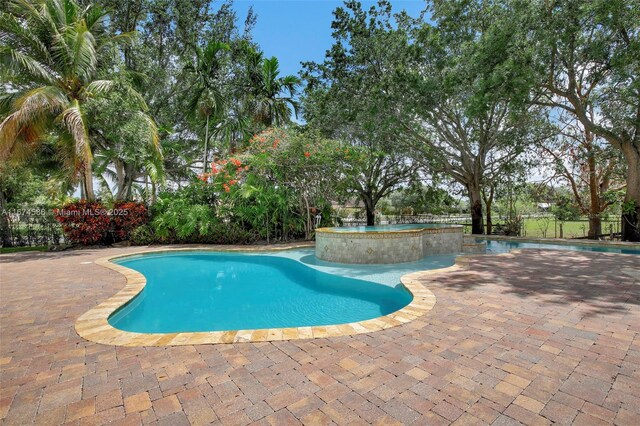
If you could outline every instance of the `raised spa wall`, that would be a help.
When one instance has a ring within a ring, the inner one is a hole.
[[[452,226],[451,227],[423,228],[409,230],[366,232],[335,230],[331,228],[320,228],[316,230],[316,257],[322,260],[339,263],[358,264],[385,264],[417,261],[426,256],[433,255],[461,253],[463,249],[463,226]]]

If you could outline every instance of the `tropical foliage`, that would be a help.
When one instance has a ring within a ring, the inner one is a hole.
[[[105,244],[128,240],[135,229],[146,224],[149,218],[147,209],[144,204],[133,202],[124,202],[116,203],[110,208],[98,202],[79,201],[66,204],[59,208],[54,209],[55,218],[61,225],[67,241],[78,244],[86,245]]]
[[[176,242],[193,241],[214,243],[267,241],[272,242],[311,237],[315,226],[316,214],[320,214],[325,223],[331,223],[331,212],[330,203],[339,193],[333,183],[339,180],[339,162],[348,161],[355,153],[348,147],[343,147],[332,141],[322,140],[318,135],[274,128],[257,134],[250,139],[248,149],[212,163],[209,172],[181,190],[161,193],[153,208],[154,218],[144,238],[164,242]]]
[[[420,17],[394,10],[390,1],[381,0],[369,9],[352,0],[333,10],[332,44],[321,61],[304,63],[299,77],[282,73],[279,60],[262,51],[251,35],[258,18],[250,8],[245,16],[238,16],[230,0],[217,3],[206,0],[9,0],[0,4],[0,202],[2,210],[31,198],[60,206],[74,196],[90,206],[122,206],[131,201],[129,218],[87,219],[86,227],[72,219],[60,219],[74,242],[93,244],[129,238],[136,242],[270,242],[312,237],[318,216],[323,224],[334,224],[332,206],[345,200],[362,206],[369,226],[380,211],[449,212],[466,205],[474,233],[493,232],[493,215],[497,213],[514,233],[521,221],[518,197],[523,194],[533,200],[533,185],[549,195],[542,204],[557,204],[556,212],[577,212],[589,218],[589,238],[601,237],[603,216],[620,214],[623,240],[640,240],[640,79],[640,8],[637,1],[550,1],[544,2],[431,0]],[[4,215],[0,221],[3,244],[11,244]],[[535,177],[543,182],[526,183]]]
[[[111,35],[105,26],[106,13],[97,7],[82,8],[73,1],[49,0],[44,2],[28,1],[9,2],[8,11],[0,14],[0,27],[2,34],[1,58],[8,83],[0,89],[0,112],[4,116],[0,125],[0,157],[3,161],[28,159],[45,144],[51,145],[62,167],[72,182],[80,179],[84,197],[94,201],[93,174],[94,152],[99,144],[92,142],[94,131],[87,113],[87,104],[115,89],[117,83],[104,70],[115,67],[114,49],[128,38],[127,34]],[[123,79],[119,90],[134,102],[129,111],[143,122],[146,139],[159,156],[158,138],[154,122],[147,114],[144,99]]]

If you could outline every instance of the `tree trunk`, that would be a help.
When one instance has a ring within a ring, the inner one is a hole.
[[[151,182],[151,190],[150,203],[153,204],[155,203],[156,199],[156,186],[154,181],[152,179]]]
[[[372,194],[368,193],[360,194],[365,205],[366,215],[366,226],[375,226],[375,205]]]
[[[483,196],[485,204],[486,210],[486,234],[491,236],[492,232],[492,204],[494,197],[494,187],[490,185],[489,195],[483,190]]]
[[[13,244],[11,236],[10,223],[6,209],[6,199],[4,191],[0,190],[0,241],[3,247],[11,247]]]
[[[208,147],[209,119],[209,115],[208,113],[206,117],[205,132],[204,150],[203,165],[203,173],[207,173],[208,152]]]
[[[625,198],[625,206],[630,206],[622,212],[622,240],[627,241],[640,242],[640,147],[631,143],[622,144],[622,149],[627,165],[627,184]],[[631,206],[635,207],[633,210]]]
[[[126,187],[125,182],[125,175],[126,177],[125,166],[121,160],[115,159],[114,163],[116,174],[116,193],[115,197],[116,201],[120,201],[124,200],[125,196]]]
[[[481,192],[479,186],[480,185],[467,185],[467,189],[469,194],[470,201],[470,205],[472,224],[472,234],[477,234],[481,235],[485,233],[484,232]]]
[[[95,202],[95,195],[93,185],[92,165],[91,162],[86,162],[84,165],[83,179],[84,193],[84,197],[86,201],[91,202]]]
[[[602,233],[602,225],[600,215],[589,215],[589,223],[588,238],[591,239],[597,240]]]
[[[598,180],[598,172],[596,164],[596,158],[591,145],[591,134],[587,132],[587,142],[589,142],[589,155],[587,162],[589,169],[589,230],[587,237],[592,240],[597,240],[602,233],[602,221],[600,218],[600,213],[602,213],[602,202],[600,190],[600,183]]]
[[[592,149],[589,153],[588,164],[590,200],[589,211],[589,223],[588,238],[591,239],[597,240],[602,233],[600,214],[602,210],[601,201],[601,195],[599,189],[599,184],[597,176],[596,160]]]
[[[305,229],[305,240],[310,240],[311,238],[311,221],[310,208],[309,201],[306,195],[302,195],[303,200],[305,205],[306,214]]]
[[[375,226],[375,212],[374,208],[370,208],[368,205],[366,208],[366,218],[367,222],[366,225],[369,226]]]

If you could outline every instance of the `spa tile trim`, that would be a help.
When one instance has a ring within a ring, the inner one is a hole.
[[[385,230],[375,231],[369,231],[365,232],[359,231],[338,231],[331,228],[320,228],[316,229],[316,234],[319,234],[326,238],[343,238],[351,236],[360,239],[383,239],[404,238],[410,235],[436,234],[451,233],[459,233],[463,227],[460,225],[451,225],[446,227],[430,228],[420,228],[403,230],[383,231]]]

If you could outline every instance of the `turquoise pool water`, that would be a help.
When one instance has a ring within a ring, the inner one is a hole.
[[[414,271],[444,268],[455,264],[455,255],[430,256],[415,262],[381,265],[342,264],[323,261],[316,258],[313,247],[256,254],[208,252],[177,252],[129,257],[121,259],[117,263],[140,272],[147,278],[147,284],[142,293],[108,319],[112,326],[123,330],[137,332],[161,332],[212,331],[337,324],[364,320],[381,316],[400,309],[410,303],[412,296],[400,283],[400,277]],[[586,251],[640,255],[640,250],[614,247],[516,242],[478,239],[487,242],[487,253],[503,253],[513,249],[524,248]]]
[[[342,227],[324,228],[336,232],[365,232],[363,233],[372,232],[397,231],[417,230],[422,229],[444,228],[461,227],[461,225],[445,224],[396,224],[394,225],[366,226]]]
[[[521,242],[497,240],[488,240],[478,239],[478,241],[485,241],[487,244],[487,253],[505,253],[513,249],[545,249],[560,250],[581,251],[625,254],[640,254],[640,250],[636,249],[610,246],[584,245],[568,245],[560,244],[538,243]]]
[[[403,286],[392,286],[346,276],[333,275],[290,258],[273,255],[264,255],[206,252],[184,252],[180,253],[149,255],[127,258],[116,262],[139,272],[146,277],[147,283],[143,291],[128,304],[110,317],[109,321],[112,326],[127,331],[152,333],[212,331],[339,324],[375,318],[398,310],[410,303],[412,296]]]

